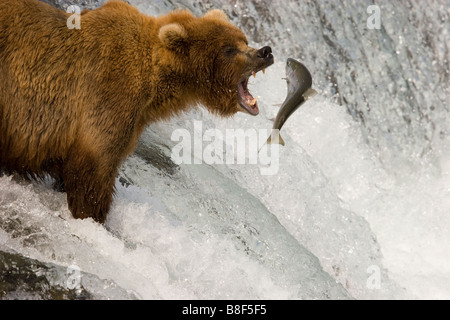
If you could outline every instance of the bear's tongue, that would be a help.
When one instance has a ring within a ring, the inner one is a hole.
[[[248,83],[249,79],[247,77],[247,79],[240,83],[239,82],[238,89],[239,103],[241,107],[245,109],[248,113],[255,116],[259,114],[259,110],[257,102],[257,98],[253,98],[248,89]]]

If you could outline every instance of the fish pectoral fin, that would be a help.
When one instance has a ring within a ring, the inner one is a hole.
[[[309,88],[302,94],[304,95],[302,95],[305,101],[306,101],[312,98],[318,94],[319,93],[315,90],[311,88]]]

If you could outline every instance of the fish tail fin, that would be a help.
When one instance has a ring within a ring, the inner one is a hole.
[[[285,142],[284,142],[283,138],[282,138],[279,130],[273,130],[272,133],[267,140],[266,144],[270,144],[277,143],[282,145],[285,146]]]
[[[318,94],[319,93],[315,90],[311,88],[309,88],[302,94],[304,95],[302,95],[305,101],[310,99],[314,97],[314,96]]]
[[[283,146],[285,146],[285,143],[281,135],[282,134],[278,134],[278,136],[279,142],[277,142]]]

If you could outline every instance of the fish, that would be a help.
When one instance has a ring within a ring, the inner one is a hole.
[[[280,134],[280,130],[289,117],[302,105],[316,95],[317,95],[317,91],[312,88],[312,77],[308,69],[303,64],[292,58],[288,58],[286,64],[286,76],[285,80],[287,81],[287,96],[280,109],[274,121],[272,133],[267,140],[267,144],[277,143],[284,146],[285,143]]]

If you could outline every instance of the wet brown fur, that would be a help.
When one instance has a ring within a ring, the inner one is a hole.
[[[140,134],[149,123],[168,118],[200,103],[212,112],[222,116],[230,116],[237,112],[236,83],[247,73],[251,72],[255,49],[248,47],[246,38],[240,30],[229,23],[222,12],[216,10],[198,19],[186,11],[178,11],[156,18],[139,13],[137,9],[121,1],[112,1],[96,10],[82,12],[80,30],[67,28],[66,22],[70,14],[35,0],[0,0],[0,169],[36,178],[49,174],[66,189],[69,208],[75,218],[92,218],[97,221],[104,222],[112,201],[115,179],[120,164],[134,149]]]

